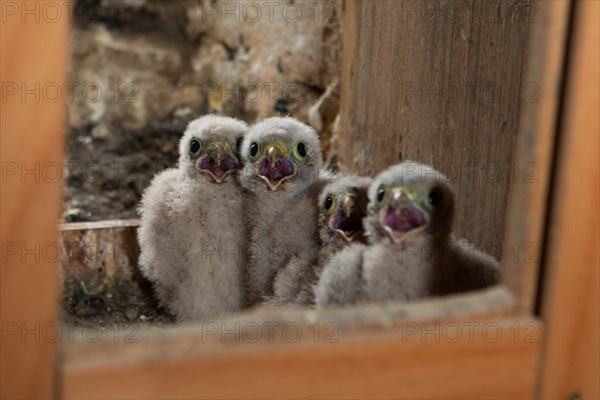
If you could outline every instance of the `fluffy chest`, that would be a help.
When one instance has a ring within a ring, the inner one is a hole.
[[[173,213],[173,220],[179,222],[182,231],[186,232],[189,238],[207,241],[217,241],[239,236],[244,234],[242,216],[242,195],[238,186],[233,182],[225,182],[221,184],[214,184],[207,182],[195,182],[191,180],[186,180],[174,191],[171,201],[171,209]]]

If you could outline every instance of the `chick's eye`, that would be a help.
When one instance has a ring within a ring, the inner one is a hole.
[[[199,152],[201,146],[199,141],[195,139],[193,139],[190,144],[190,152],[193,154],[195,154]]]
[[[441,189],[439,188],[433,188],[429,193],[428,197],[428,201],[431,206],[436,207],[437,207],[442,203],[443,199],[443,194]]]
[[[258,153],[258,144],[255,142],[253,142],[250,147],[250,156],[255,158]]]
[[[307,153],[306,145],[302,142],[298,142],[296,145],[296,153],[302,158],[306,157]]]
[[[301,142],[297,142],[292,145],[292,147],[294,150],[294,155],[297,159],[303,161],[306,157],[306,145]]]
[[[324,207],[327,211],[331,209],[333,205],[333,199],[331,195],[327,196],[324,203]]]
[[[377,193],[377,201],[379,202],[383,201],[383,200],[385,196],[385,188],[382,186],[380,186]]]

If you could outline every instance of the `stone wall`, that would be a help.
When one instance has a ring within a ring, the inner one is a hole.
[[[79,0],[73,10],[72,57],[69,85],[72,93],[69,103],[68,171],[64,219],[68,221],[98,220],[136,217],[135,208],[142,192],[156,172],[176,164],[178,138],[189,121],[205,113],[218,113],[238,117],[250,123],[270,115],[291,115],[314,125],[320,131],[326,150],[329,143],[331,126],[338,109],[335,93],[339,73],[341,0],[304,1],[282,0],[265,1],[137,0]],[[323,102],[325,92],[332,97]]]

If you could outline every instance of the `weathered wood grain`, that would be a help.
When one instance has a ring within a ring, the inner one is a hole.
[[[523,315],[530,315],[533,311],[537,299],[538,277],[541,266],[544,245],[543,239],[546,228],[546,215],[548,207],[550,176],[554,159],[554,151],[565,62],[564,56],[569,25],[571,1],[536,2],[536,23],[532,25],[527,53],[524,81],[533,83],[539,94],[536,101],[522,103],[518,137],[515,152],[515,165],[527,166],[528,171],[521,171],[520,177],[512,182],[502,261],[505,269],[503,277],[504,282],[517,296],[517,311]]]
[[[517,136],[521,102],[538,100],[535,83],[522,80],[522,72],[529,29],[536,17],[535,9],[529,1],[505,2],[453,1],[384,1],[348,1],[344,3],[344,25],[341,82],[341,112],[338,155],[340,163],[352,171],[365,174],[373,174],[399,161],[409,159],[432,165],[451,178],[457,195],[456,232],[495,256],[500,256],[510,184],[512,179],[522,179],[528,171],[525,165],[515,165],[515,143]]]
[[[151,283],[144,278],[138,267],[139,247],[137,241],[137,229],[140,220],[114,220],[109,221],[62,224],[59,245],[61,252],[60,282],[62,287],[63,321],[83,325],[103,326],[112,324],[150,321],[159,322],[171,322],[171,317],[159,307],[153,293]]]

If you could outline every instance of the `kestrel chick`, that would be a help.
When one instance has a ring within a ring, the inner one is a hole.
[[[141,251],[140,258],[141,271],[154,285],[156,294],[162,305],[180,320],[206,320],[239,310],[243,305],[243,267],[245,262],[246,240],[246,230],[242,217],[242,195],[237,176],[241,166],[238,147],[247,129],[246,123],[231,118],[208,115],[194,120],[189,124],[180,141],[180,155],[178,168],[168,169],[157,175],[144,193],[139,209],[141,220],[138,236]]]
[[[366,301],[412,300],[427,296],[445,294],[481,288],[497,282],[499,274],[499,265],[494,259],[473,248],[467,254],[465,242],[456,240],[451,232],[454,213],[454,194],[446,177],[432,168],[418,163],[407,161],[389,168],[378,175],[369,189],[369,211],[364,223],[369,243],[367,247],[351,246],[334,257],[345,261],[327,265],[315,290],[318,306],[349,304]],[[340,281],[359,286],[340,291]]]
[[[273,283],[281,269],[292,259],[297,259],[302,254],[317,254],[319,248],[317,227],[318,197],[322,188],[331,178],[330,174],[322,169],[322,159],[319,138],[312,128],[292,118],[279,118],[275,117],[263,120],[250,128],[244,139],[242,146],[242,157],[244,165],[241,182],[246,191],[245,208],[245,217],[250,230],[248,281],[248,295],[250,305],[262,301],[273,294]]]

